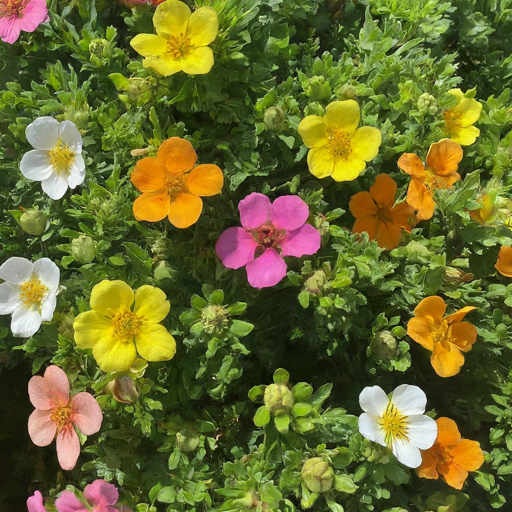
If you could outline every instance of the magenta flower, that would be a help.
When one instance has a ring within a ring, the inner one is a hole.
[[[236,227],[229,228],[221,234],[215,248],[218,256],[227,268],[237,269],[246,266],[248,280],[250,285],[256,288],[270,287],[280,282],[286,274],[287,266],[282,257],[289,256],[299,257],[314,254],[320,247],[320,233],[312,226],[306,223],[309,215],[309,209],[306,203],[297,196],[292,195],[279,197],[271,204],[267,196],[257,193],[252,193],[239,203],[242,228]]]
[[[32,32],[42,23],[49,20],[46,0],[0,0],[0,38],[5,42],[12,44],[18,39],[21,31]]]
[[[42,495],[39,491],[35,491],[34,495],[28,498],[27,501],[27,507],[29,512],[47,512],[45,507],[43,503],[43,499]]]
[[[55,365],[47,367],[43,377],[35,376],[30,379],[28,389],[30,400],[36,409],[29,418],[28,423],[29,436],[36,446],[46,446],[50,444],[57,434],[57,452],[59,463],[64,470],[74,469],[80,453],[80,442],[74,426],[85,435],[91,435],[99,431],[103,417],[101,409],[95,398],[87,392],[82,392],[70,398],[69,393],[69,382],[65,372]]]

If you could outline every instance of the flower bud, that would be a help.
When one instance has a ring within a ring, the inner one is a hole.
[[[352,99],[356,97],[356,87],[353,85],[347,84],[345,84],[339,88],[336,92],[336,97],[340,100]]]
[[[334,473],[332,468],[322,457],[316,457],[307,460],[304,464],[301,473],[302,479],[307,487],[311,492],[318,493],[329,491],[332,487],[334,478]]]
[[[32,209],[23,209],[23,213],[19,219],[19,223],[23,230],[28,233],[37,236],[42,234],[46,229],[48,218],[46,214],[36,207]]]
[[[135,381],[131,377],[127,376],[123,376],[116,379],[107,384],[107,388],[118,402],[125,403],[134,403],[138,400],[140,392],[139,388]]]
[[[418,99],[417,103],[418,109],[422,112],[427,112],[432,115],[436,114],[438,110],[437,103],[434,97],[427,93],[422,93]]]
[[[74,259],[80,263],[85,264],[89,263],[93,261],[97,253],[96,244],[92,238],[83,234],[78,237],[72,240],[70,249],[70,253],[74,258]]]
[[[227,327],[228,321],[228,312],[223,306],[219,305],[210,305],[203,308],[201,314],[201,322],[203,325],[203,330],[210,334],[219,333]]]
[[[285,114],[282,108],[278,106],[272,106],[267,109],[264,113],[263,119],[266,129],[275,132],[279,131],[285,118]]]
[[[378,359],[386,361],[389,361],[395,357],[396,355],[398,345],[396,339],[389,330],[384,330],[376,333],[372,342],[371,349],[373,355]]]
[[[316,294],[320,293],[324,284],[326,279],[326,273],[322,270],[316,270],[314,274],[307,279],[305,285],[306,289],[309,293]]]
[[[314,76],[309,79],[303,87],[306,94],[308,96],[313,100],[320,100],[330,98],[332,93],[330,85],[323,76]]]
[[[285,414],[293,407],[294,403],[293,394],[286,384],[272,384],[266,387],[264,395],[264,402],[267,409],[274,415],[278,415]]]
[[[91,55],[96,57],[100,59],[105,59],[109,60],[112,56],[112,50],[109,41],[105,39],[101,38],[93,39],[89,45],[89,51]]]

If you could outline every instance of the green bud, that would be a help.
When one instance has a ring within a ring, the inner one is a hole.
[[[285,114],[282,108],[278,106],[272,106],[267,109],[264,113],[263,119],[266,129],[272,131],[277,132],[282,128],[282,124],[285,119]]]
[[[36,207],[32,209],[24,209],[22,214],[19,220],[19,223],[23,230],[28,233],[37,236],[42,234],[46,229],[46,225],[48,220],[48,216],[43,212]]]
[[[325,116],[325,110],[323,106],[319,103],[315,101],[312,102],[305,106],[304,112],[305,116],[313,115],[317,115],[321,117]]]
[[[356,87],[352,85],[348,84],[345,84],[339,88],[336,93],[337,98],[340,100],[352,99],[356,97]]]
[[[285,414],[293,407],[294,403],[293,394],[286,384],[273,384],[266,387],[264,395],[264,399],[265,407],[274,415],[278,415]]]
[[[176,435],[177,446],[181,452],[185,452],[183,453],[194,451],[198,447],[200,439],[198,433],[194,431],[187,431],[186,434],[179,432]]]
[[[85,264],[92,262],[96,256],[97,253],[96,244],[92,238],[83,234],[78,237],[72,240],[70,249],[70,253],[74,258],[74,259],[80,263]]]
[[[376,358],[386,361],[390,361],[392,359],[396,356],[397,348],[398,344],[396,339],[389,330],[383,330],[375,334],[371,347],[372,353]]]
[[[89,45],[89,50],[91,57],[95,57],[101,59],[110,59],[112,55],[112,50],[109,41],[105,39],[101,38],[96,38],[98,39],[93,39]]]
[[[305,287],[308,292],[313,294],[317,294],[321,291],[326,279],[326,273],[322,270],[316,270],[313,275],[306,280]]]
[[[334,473],[332,468],[322,457],[317,457],[307,460],[304,464],[301,473],[302,480],[303,480],[307,487],[311,492],[318,493],[329,491],[332,487],[334,478]]]
[[[127,376],[123,376],[116,379],[108,384],[107,387],[117,401],[123,403],[134,403],[138,400],[140,392],[139,386],[137,384],[131,377]]]
[[[314,76],[309,79],[303,87],[306,94],[308,96],[313,100],[320,100],[330,98],[332,93],[330,85],[323,76]]]
[[[218,333],[227,328],[228,320],[228,313],[224,306],[220,305],[210,305],[203,308],[201,312],[201,322],[203,326],[203,330],[209,334]]]
[[[437,103],[434,97],[427,93],[422,93],[418,99],[417,103],[418,109],[422,112],[427,112],[432,115],[436,114],[438,110]]]

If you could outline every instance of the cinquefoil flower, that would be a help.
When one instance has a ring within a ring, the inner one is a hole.
[[[32,497],[31,495],[27,500],[27,504],[28,512],[47,512],[44,504],[42,494],[37,489]]]
[[[143,61],[143,66],[154,70],[164,76],[169,76],[183,70],[186,74],[205,74],[210,71],[214,63],[213,51],[207,46],[216,39],[218,31],[218,15],[212,7],[200,7],[192,13],[186,4],[178,0],[167,0],[158,6],[153,17],[153,22],[158,35],[148,34],[140,34],[134,37],[130,44],[138,53],[145,57]]]
[[[0,0],[0,38],[5,42],[12,44],[18,39],[21,31],[28,32],[33,32],[42,23],[48,20],[48,12],[46,0]]]
[[[51,320],[56,306],[56,299],[59,289],[60,272],[56,264],[47,258],[42,258],[34,263],[24,258],[12,257],[0,266],[0,276],[5,282],[0,285],[0,314],[12,314],[11,329],[14,336],[21,337],[29,337],[36,333],[42,322]]]
[[[451,140],[465,146],[473,144],[480,133],[479,129],[472,125],[479,119],[482,108],[482,104],[472,98],[466,97],[460,89],[451,89],[449,93],[457,98],[458,104],[444,112],[443,116],[446,126],[445,130]]]
[[[43,191],[52,199],[57,200],[63,197],[68,188],[73,189],[84,181],[85,175],[85,164],[81,154],[82,148],[82,138],[76,126],[70,121],[64,121],[60,123],[54,118],[46,116],[38,118],[26,127],[26,135],[28,142],[36,149],[25,153],[20,163],[20,171],[27,178],[34,181],[41,181]]]
[[[360,405],[364,412],[359,418],[359,431],[365,437],[383,446],[387,446],[401,463],[412,468],[419,467],[422,461],[420,450],[429,449],[433,444],[437,435],[437,426],[433,419],[423,414],[425,410],[427,401],[425,393],[417,386],[403,384],[397,387],[389,398],[379,386],[365,387],[359,396]]]
[[[508,246],[502,246],[500,250],[497,262],[495,266],[499,273],[506,277],[512,278],[512,247]]]
[[[167,330],[159,323],[165,319],[170,309],[170,304],[162,290],[148,285],[143,285],[134,292],[125,282],[105,280],[95,285],[92,291],[90,302],[92,310],[79,314],[74,320],[75,341],[81,349],[91,349],[100,368],[106,372],[127,371],[137,359],[137,353],[143,358],[149,361],[161,361],[173,359],[176,349],[175,340]],[[131,308],[135,302],[134,312]]]

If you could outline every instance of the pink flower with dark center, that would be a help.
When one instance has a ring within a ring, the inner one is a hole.
[[[18,39],[21,31],[32,32],[42,23],[49,20],[46,0],[0,0],[0,38],[5,42],[12,44]]]
[[[47,512],[45,507],[43,503],[43,498],[40,492],[41,491],[35,491],[34,495],[28,498],[27,501],[27,507],[29,512]]]
[[[87,392],[82,392],[70,398],[69,393],[69,382],[65,372],[56,366],[51,366],[46,369],[43,377],[35,376],[30,379],[28,387],[30,400],[36,409],[29,418],[28,429],[31,440],[38,446],[48,446],[57,435],[57,452],[59,463],[64,470],[74,469],[80,453],[80,442],[74,426],[85,435],[92,435],[99,431],[103,417],[101,409],[95,398]]]
[[[280,282],[286,274],[287,267],[283,257],[288,256],[299,257],[316,253],[320,247],[321,238],[319,232],[312,226],[306,223],[309,215],[309,209],[306,203],[297,196],[292,195],[279,197],[271,204],[267,196],[257,193],[252,193],[238,204],[243,228],[232,227],[223,232],[216,244],[216,253],[226,267],[236,269],[246,266],[248,280],[250,285],[256,288],[270,287]]]

